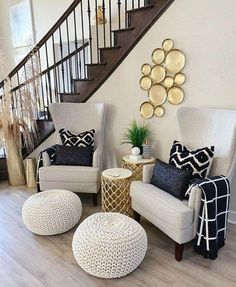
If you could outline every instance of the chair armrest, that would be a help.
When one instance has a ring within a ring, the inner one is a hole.
[[[150,183],[152,176],[155,164],[151,164],[143,166],[143,183]]]
[[[193,220],[194,228],[194,237],[197,231],[198,226],[199,214],[201,202],[202,193],[201,189],[197,186],[194,186],[191,190],[189,199],[188,203],[188,207],[194,210],[194,216]]]
[[[102,166],[102,148],[98,148],[94,151],[93,156],[93,167],[100,168],[101,170]]]
[[[50,158],[47,152],[43,152],[42,154],[43,166],[50,166],[51,164]]]

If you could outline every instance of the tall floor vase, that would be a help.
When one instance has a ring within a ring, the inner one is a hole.
[[[7,167],[9,180],[9,184],[12,186],[16,186],[25,185],[26,181],[25,178],[25,174],[22,156],[19,143],[14,137],[10,137],[8,136],[6,140],[5,138],[6,147]]]

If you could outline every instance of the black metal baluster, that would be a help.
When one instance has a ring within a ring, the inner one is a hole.
[[[127,0],[125,0],[125,10],[124,8],[125,12],[125,28],[129,27],[128,26],[128,22],[127,11]]]
[[[138,8],[140,8],[140,0],[138,0]]]
[[[85,44],[84,31],[84,23],[83,8],[82,1],[80,2],[81,12],[81,21],[82,37],[82,41],[83,45]],[[84,78],[87,78],[86,71],[86,65],[85,67],[86,62],[85,49],[83,49],[83,64]]]
[[[77,50],[78,46],[77,30],[77,23],[75,9],[73,13],[74,17],[73,16],[74,20],[74,25],[75,39],[75,43],[74,41],[75,46],[75,50]],[[78,60],[78,55],[76,52],[75,59],[75,68],[76,78],[79,79],[79,69],[78,64],[79,58]]]
[[[134,9],[134,0],[132,0],[132,9]]]
[[[43,106],[43,110],[44,118],[46,118],[45,110],[46,112],[45,105],[44,90],[43,82],[41,73],[42,71],[41,56],[40,51],[38,48],[38,52],[39,66],[39,72],[41,89],[42,103],[41,102],[40,100],[40,106],[41,108],[41,103]]]
[[[122,1],[118,0],[117,4],[118,6],[118,26],[120,30],[121,28],[121,2]]]
[[[48,82],[49,94],[50,103],[52,103],[52,88],[51,81],[50,72],[47,73],[48,78]],[[45,47],[46,56],[46,60],[47,70],[49,67],[49,63],[48,50],[47,43],[46,41],[44,45]]]
[[[97,50],[97,61],[99,64],[100,60],[99,45],[99,40],[98,25],[98,21],[97,8],[98,10],[97,0],[95,0],[95,6],[97,7],[95,7],[96,23],[96,34]]]
[[[54,80],[54,87],[55,95],[55,99],[58,103],[58,86],[57,75],[57,71],[56,66],[53,70]],[[56,60],[55,45],[54,33],[52,36],[52,44],[53,48],[52,46],[53,52],[53,60],[55,66]]]
[[[50,103],[49,96],[48,98],[49,93],[48,82],[47,84],[48,79],[47,74],[49,73],[45,73],[45,81],[46,95],[47,103],[47,107],[49,107]]]
[[[81,57],[82,59],[81,52],[80,50],[79,52],[79,67],[80,77],[78,78],[82,79],[82,62]]]
[[[90,52],[90,63],[93,63],[93,50],[92,52],[93,48],[92,36],[91,25],[91,11],[90,4],[90,0],[88,0],[88,18],[89,32],[89,36]]]
[[[103,28],[104,42],[104,47],[106,47],[106,26],[105,28],[106,23],[105,12],[106,8],[105,5],[105,0],[102,1],[102,5],[103,19]]]
[[[70,85],[69,92],[72,92],[73,81],[72,64],[71,59],[68,60],[69,68],[69,72],[70,76],[69,74],[70,78],[69,76],[70,82],[69,80]],[[67,35],[68,51],[68,55],[69,55],[71,51],[70,46],[70,37],[69,32],[68,17],[66,20],[66,27]]]
[[[111,0],[109,0],[109,26],[110,40],[110,47],[114,46],[113,45],[112,38],[112,21],[111,17],[112,13]]]
[[[62,39],[61,26],[59,26],[59,39],[60,45],[59,43],[60,48],[61,60],[63,59],[63,46]],[[64,66],[62,63],[61,67],[62,79],[63,92],[65,93],[65,77],[64,70]]]

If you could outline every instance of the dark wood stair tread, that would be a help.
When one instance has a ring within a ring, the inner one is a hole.
[[[93,78],[89,79],[73,79],[73,81],[82,82],[89,82],[93,81]]]
[[[136,28],[132,26],[131,27],[125,28],[120,29],[112,30],[112,32],[121,32],[132,31]]]
[[[133,13],[145,10],[150,9],[154,7],[154,5],[147,5],[145,6],[133,9],[127,10],[126,13]]]
[[[99,48],[99,50],[108,50],[117,49],[121,49],[121,46],[114,46],[110,47],[107,47]]]
[[[86,66],[91,67],[96,66],[94,67],[101,66],[105,66],[108,64],[105,62],[103,63],[96,63],[86,64]]]

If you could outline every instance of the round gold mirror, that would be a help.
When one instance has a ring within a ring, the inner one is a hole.
[[[144,102],[140,107],[140,112],[143,118],[144,117],[146,119],[148,119],[152,117],[153,117],[154,113],[154,106],[149,102]]]
[[[172,77],[168,76],[167,76],[164,81],[164,83],[163,83],[166,88],[171,88],[172,87],[174,83],[174,79]]]
[[[175,49],[173,50],[172,50],[167,54],[165,62],[165,66],[168,72],[175,74],[181,72],[185,65],[185,56],[183,52],[179,50]]]
[[[168,92],[168,100],[171,104],[176,105],[180,104],[184,99],[184,93],[183,89],[182,89],[179,87],[172,87]]]
[[[150,89],[148,93],[150,101],[154,104],[158,106],[162,105],[166,100],[167,98],[167,92],[164,86],[160,84],[154,84]]]
[[[149,90],[150,89],[152,85],[152,81],[150,77],[148,76],[143,76],[140,80],[140,85],[141,89],[145,90]]]
[[[174,80],[175,84],[180,85],[184,84],[186,80],[186,78],[184,74],[183,73],[179,73],[175,75]]]
[[[165,39],[162,43],[162,47],[165,52],[169,52],[174,46],[174,42],[170,39]]]
[[[165,111],[164,107],[160,106],[157,106],[154,111],[155,116],[158,117],[163,117],[165,113]]]
[[[164,67],[160,65],[156,65],[152,68],[150,76],[154,84],[155,83],[160,83],[164,80],[166,73],[166,71]]]
[[[152,54],[152,60],[154,64],[160,64],[164,61],[165,57],[165,52],[160,48],[158,48],[154,50]]]
[[[147,76],[148,75],[150,74],[151,70],[151,66],[148,64],[146,63],[142,65],[141,70],[142,74]]]

